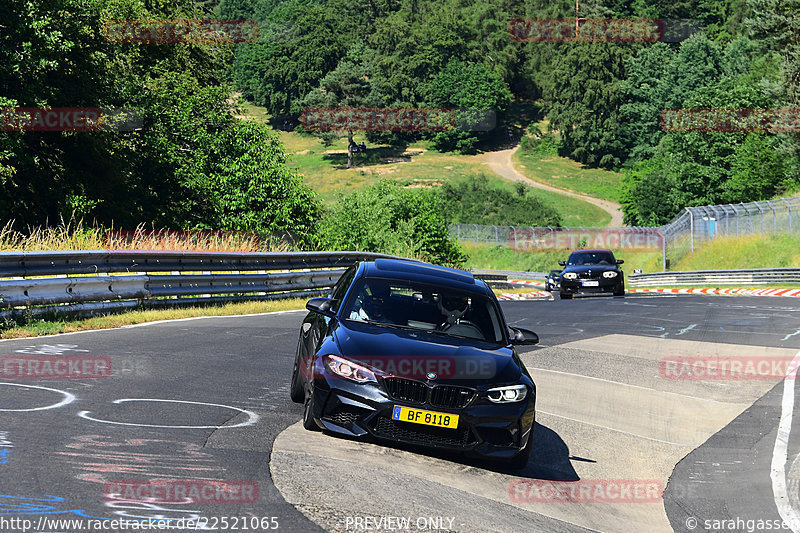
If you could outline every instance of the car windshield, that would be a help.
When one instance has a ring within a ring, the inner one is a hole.
[[[615,260],[613,254],[610,252],[601,252],[574,252],[571,254],[567,263],[568,266],[593,265],[615,265]]]
[[[494,303],[490,298],[474,293],[461,292],[432,285],[377,278],[368,278],[361,281],[346,303],[341,314],[343,319],[352,321],[379,324],[390,327],[426,331],[430,333],[493,342],[503,342],[501,319]]]

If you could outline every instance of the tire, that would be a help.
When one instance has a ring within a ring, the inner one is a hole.
[[[309,392],[306,396],[304,405],[303,420],[303,426],[306,430],[313,431],[319,431],[320,429],[316,422],[314,420],[312,415],[313,409],[313,403],[314,401],[312,392]]]
[[[572,299],[573,295],[570,293],[560,292],[560,299],[565,300]]]
[[[615,288],[613,292],[613,296],[624,296],[625,294],[624,284],[620,284],[615,287]]]
[[[532,451],[533,435],[533,428],[531,428],[526,445],[521,451],[508,462],[508,466],[512,469],[516,470],[520,470],[524,468],[528,465]]]
[[[298,347],[294,365],[290,388],[290,397],[293,402],[298,403],[304,403],[305,396],[303,379],[301,378],[300,365],[300,345],[298,342]]]

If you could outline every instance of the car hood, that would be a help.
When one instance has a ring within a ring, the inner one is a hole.
[[[517,382],[523,373],[516,361],[512,347],[469,339],[453,338],[424,331],[387,328],[378,325],[349,322],[339,323],[332,333],[341,355],[347,359],[364,364],[387,375],[393,375],[433,382],[474,386],[489,381],[493,383]],[[430,377],[431,372],[437,376]]]
[[[598,273],[602,273],[608,271],[613,271],[618,272],[618,267],[615,265],[602,265],[595,264],[591,265],[584,265],[566,266],[561,275],[563,277],[563,273],[572,272],[579,274],[589,272]]]

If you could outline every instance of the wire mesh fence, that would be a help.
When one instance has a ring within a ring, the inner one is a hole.
[[[493,246],[500,246],[522,251],[553,250],[569,250],[579,248],[609,248],[616,251],[661,251],[663,269],[667,270],[670,264],[715,238],[726,236],[787,234],[800,233],[800,196],[767,201],[709,206],[687,207],[668,224],[658,227],[627,227],[615,228],[569,227],[502,226],[470,224],[454,224],[449,227],[450,233],[460,241],[466,241]]]

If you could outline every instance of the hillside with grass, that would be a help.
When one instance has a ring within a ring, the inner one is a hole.
[[[244,101],[242,105],[242,118],[259,122],[270,128],[278,137],[290,156],[289,165],[302,175],[304,183],[317,193],[323,204],[333,205],[340,197],[384,179],[393,181],[404,187],[417,188],[439,187],[447,183],[458,185],[485,178],[492,187],[511,192],[516,190],[515,184],[493,173],[486,162],[485,152],[472,155],[437,151],[430,141],[420,140],[398,147],[387,144],[374,144],[367,142],[364,136],[356,136],[356,142],[366,142],[367,152],[354,154],[354,168],[347,168],[347,140],[345,136],[332,140],[327,146],[313,135],[279,129],[265,108]],[[552,191],[531,188],[527,193],[559,214],[562,225],[572,226],[601,227],[608,225],[612,218],[602,209],[585,201]],[[616,173],[587,168],[576,163],[566,180],[560,180],[557,187],[579,190],[586,183],[590,183],[601,174],[605,184],[612,182]],[[501,143],[508,140],[503,132],[497,131],[485,148],[492,151],[507,148]],[[548,183],[547,179],[541,179],[542,171],[531,179]],[[526,120],[527,114],[521,109],[519,119]],[[536,225],[532,221],[519,224]],[[458,221],[468,223],[481,223],[477,221]]]

